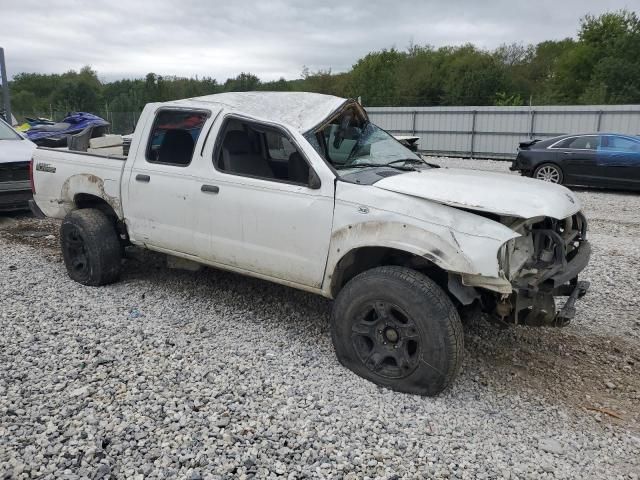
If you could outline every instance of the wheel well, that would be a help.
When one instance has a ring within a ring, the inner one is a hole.
[[[120,221],[117,214],[111,205],[101,197],[89,194],[81,193],[74,196],[74,203],[77,209],[95,209],[100,211],[106,215],[113,223],[117,231],[120,236],[124,235],[127,238],[126,228],[123,222]]]
[[[331,278],[331,292],[333,299],[347,282],[359,274],[369,269],[381,266],[402,266],[414,269],[426,275],[432,279],[448,293],[447,283],[448,279],[447,272],[425,258],[402,250],[384,247],[362,247],[349,251],[337,264]]]

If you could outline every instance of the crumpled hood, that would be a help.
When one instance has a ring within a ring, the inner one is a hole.
[[[564,187],[539,180],[508,174],[462,169],[439,168],[422,170],[385,178],[375,183],[376,187],[386,190],[413,196],[456,207],[465,209],[523,218],[546,216],[558,219],[563,219],[579,211],[581,207],[579,200],[571,191]]]
[[[33,142],[26,140],[0,140],[0,164],[14,162],[26,162],[30,161],[33,153],[37,147]]]

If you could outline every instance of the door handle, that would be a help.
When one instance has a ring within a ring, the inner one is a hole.
[[[208,193],[212,193],[216,194],[219,193],[219,188],[218,186],[210,185],[206,185],[206,184],[201,186],[201,191],[204,192]]]
[[[135,178],[136,180],[136,181],[148,183],[150,180],[150,176],[148,175],[141,174],[137,174]]]

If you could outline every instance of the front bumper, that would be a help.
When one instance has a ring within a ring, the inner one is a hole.
[[[578,275],[587,267],[591,254],[591,247],[588,241],[583,240],[575,253],[569,261],[564,258],[552,267],[541,271],[536,275],[524,279],[514,288],[513,309],[514,323],[535,326],[566,326],[576,315],[575,302],[585,295],[590,286],[589,282],[578,280]],[[556,311],[554,297],[569,297],[560,311]]]
[[[553,287],[556,288],[568,282],[577,277],[580,272],[587,266],[591,255],[591,245],[587,240],[582,241],[578,250],[574,257],[568,261],[563,266],[558,272],[550,276],[547,280],[553,283]]]

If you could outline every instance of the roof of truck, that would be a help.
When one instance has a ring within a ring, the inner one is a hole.
[[[317,126],[349,100],[339,97],[315,93],[303,92],[268,92],[231,92],[191,98],[163,103],[162,105],[198,108],[204,108],[218,105],[227,110],[254,118],[288,125],[303,133],[308,131]]]

